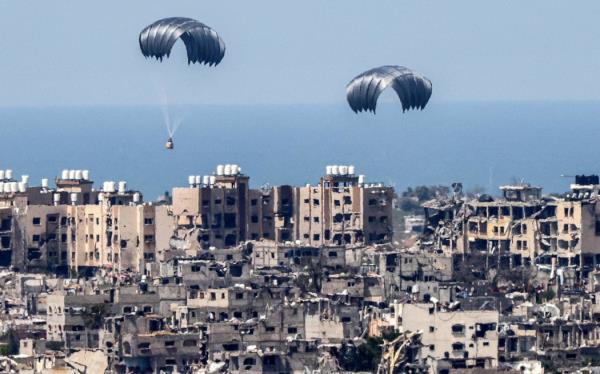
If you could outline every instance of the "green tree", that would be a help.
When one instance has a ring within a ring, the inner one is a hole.
[[[19,353],[19,340],[17,334],[11,328],[5,335],[0,338],[4,345],[0,347],[0,356],[4,356],[15,355]]]
[[[391,341],[395,339],[398,335],[398,333],[394,331],[383,332],[382,337],[367,337],[364,343],[356,346],[345,344],[342,347],[338,360],[342,369],[350,371],[376,371],[381,359],[382,351],[382,347],[384,340]]]

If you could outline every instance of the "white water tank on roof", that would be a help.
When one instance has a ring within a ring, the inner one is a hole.
[[[18,183],[16,182],[10,182],[10,191],[11,193],[15,193],[18,192]]]
[[[331,175],[338,175],[339,173],[339,166],[337,165],[332,165],[331,168],[332,168],[331,171]]]
[[[4,193],[4,182],[0,182],[0,193]]]
[[[210,186],[213,186],[216,182],[216,177],[214,176],[210,176],[210,178],[209,182]]]
[[[18,185],[18,192],[23,193],[25,193],[27,189],[27,183],[23,182],[19,182]]]
[[[127,189],[127,182],[125,181],[119,181],[118,184],[118,190],[119,194],[125,194]]]
[[[235,175],[239,174],[239,166],[235,164],[232,164],[231,167],[231,175]]]
[[[71,169],[73,170],[69,170],[68,174],[68,178],[66,179],[73,180],[75,179],[75,170]]]
[[[364,184],[365,182],[365,175],[359,175],[358,178],[358,183],[360,184]]]
[[[326,175],[331,175],[332,173],[332,167],[331,165],[327,165],[326,168]]]
[[[224,174],[224,170],[225,166],[223,165],[217,165],[216,172],[217,175],[222,176]]]
[[[41,184],[42,188],[47,189],[49,186],[49,182],[47,178],[43,178],[41,181]]]
[[[190,186],[191,188],[195,183],[195,176],[191,175],[190,175],[188,177],[188,183]]]
[[[63,171],[62,169],[61,178],[63,180],[67,180],[69,177],[69,170],[65,169]]]
[[[204,175],[202,178],[202,183],[207,186],[208,185],[210,184],[210,176],[208,175]]]
[[[4,170],[0,170],[0,180],[4,180],[5,176],[5,172]]]
[[[348,174],[350,175],[354,175],[355,173],[355,167],[354,165],[350,165],[349,167],[348,165]]]
[[[115,192],[115,182],[113,181],[106,181],[103,190],[105,191],[103,192],[108,192],[110,193]]]
[[[29,182],[29,175],[22,175],[21,180],[22,182],[27,183]]]
[[[13,178],[12,177],[13,173],[11,169],[7,169],[6,171],[5,169],[5,178],[9,180]]]
[[[82,170],[82,179],[88,181],[90,180],[90,171],[88,170]]]
[[[140,195],[137,191],[135,194],[134,192],[133,198],[133,202],[135,203],[139,203],[140,201]]]
[[[75,179],[80,180],[82,180],[83,179],[82,170],[76,170],[75,173]]]
[[[231,175],[231,166],[230,164],[226,164],[224,167],[224,175],[227,176]]]
[[[197,187],[201,187],[200,186],[202,182],[202,176],[198,175],[196,175],[195,178],[195,185],[196,183]]]
[[[339,174],[342,175],[347,175],[348,173],[348,167],[344,165],[340,165],[339,168]]]

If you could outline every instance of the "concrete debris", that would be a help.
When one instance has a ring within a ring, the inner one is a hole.
[[[544,197],[541,188],[523,183],[501,187],[502,196],[465,196],[455,183],[453,196],[441,194],[423,204],[423,215],[410,215],[402,240],[393,240],[394,190],[379,183],[367,183],[348,168],[331,168],[316,186],[252,189],[237,165],[217,167],[216,176],[189,178],[189,187],[175,188],[172,196],[156,204],[144,203],[141,193],[107,184],[98,192],[89,179],[57,178],[56,189],[31,187],[21,192],[0,192],[0,372],[46,373],[57,372],[80,373],[374,373],[525,372],[594,372],[600,352],[600,209],[597,178],[580,176],[567,195]]]

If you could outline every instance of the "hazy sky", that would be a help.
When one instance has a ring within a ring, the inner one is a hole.
[[[434,85],[433,100],[600,100],[600,1],[461,1],[382,1],[348,0],[260,1],[138,0],[68,1],[60,0],[46,1],[0,0],[0,106],[33,105],[157,104],[163,89],[172,103],[245,104],[340,103],[344,101],[344,87],[352,77],[371,67],[386,64],[398,64],[414,68],[430,78]],[[137,37],[142,28],[156,20],[167,16],[185,16],[195,18],[214,28],[226,41],[227,53],[217,68],[186,64],[183,43],[177,44],[171,59],[161,64],[143,58],[138,47]]]

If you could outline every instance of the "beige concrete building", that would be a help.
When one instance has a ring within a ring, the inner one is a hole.
[[[402,322],[402,330],[407,331],[422,331],[422,337],[421,358],[427,361],[433,371],[437,373],[448,372],[453,369],[477,367],[482,368],[495,368],[498,363],[498,335],[497,328],[500,314],[496,311],[442,311],[434,304],[406,304],[401,308]]]
[[[436,247],[453,254],[470,253],[484,253],[499,257],[498,262],[504,267],[509,267],[536,263],[550,268],[572,266],[579,267],[585,274],[600,262],[600,207],[598,196],[600,189],[596,176],[578,176],[575,184],[571,185],[572,191],[561,197],[542,197],[541,188],[525,184],[502,186],[503,196],[499,199],[486,198],[475,200],[432,201],[424,205],[429,228],[434,228],[433,242]]]
[[[296,206],[294,210],[295,234],[295,239],[317,246],[321,245],[389,242],[392,236],[392,203],[394,196],[394,189],[380,183],[374,184],[364,184],[364,176],[358,176],[346,170],[354,167],[338,166],[328,166],[326,175],[322,177],[318,186],[298,187],[294,189]]]
[[[313,246],[389,242],[392,237],[392,204],[395,190],[380,183],[366,184],[363,176],[354,175],[354,168],[345,166],[327,167],[327,173],[316,186],[294,187],[285,185],[254,190],[249,189],[249,177],[238,172],[236,165],[226,165],[225,169],[237,171],[221,176],[223,166],[219,165],[215,176],[204,178],[190,176],[190,187],[173,189],[173,211],[179,228],[183,231],[179,237],[187,236],[186,244],[181,249],[190,250],[230,247],[242,241],[266,239],[278,242],[297,241]],[[209,183],[195,183],[198,179]],[[194,234],[187,234],[192,229]]]
[[[126,270],[143,271],[145,263],[155,261],[158,254],[168,248],[174,227],[174,221],[169,206],[144,204],[140,192],[128,190],[125,183],[105,182],[101,190],[93,190],[93,183],[89,178],[89,172],[65,170],[56,181],[56,189],[49,188],[47,180],[43,180],[42,187],[27,187],[20,181],[21,189],[16,191],[3,188],[0,194],[0,259],[3,266],[12,265],[20,269],[36,271],[50,271],[66,274],[72,269],[81,269],[102,267]],[[2,183],[16,183],[5,179]]]
[[[71,227],[70,243],[71,253],[71,266],[75,268],[88,267],[106,267],[121,270],[143,271],[145,263],[156,261],[157,253],[169,247],[169,242],[174,226],[174,221],[170,215],[168,206],[158,205],[119,205],[113,206],[104,201],[97,205],[86,205],[71,207],[70,211],[75,222]]]
[[[108,309],[107,303],[108,299],[108,295],[72,295],[58,291],[47,296],[47,340],[51,341],[64,342],[66,349],[99,348],[99,331],[102,326],[102,322],[101,318],[97,317],[98,312],[104,308]]]
[[[128,189],[126,182],[104,182],[101,189],[95,189],[87,171],[65,169],[55,181],[56,187],[52,189],[45,178],[41,187],[29,187],[27,175],[19,182],[4,178],[0,183],[0,265],[33,271],[50,271],[66,275],[72,270],[93,271],[99,267],[144,272],[147,264],[176,255],[195,256],[208,249],[233,247],[244,241],[270,240],[279,243],[298,242],[311,247],[389,242],[392,237],[392,214],[393,188],[380,184],[366,184],[363,176],[355,176],[353,167],[328,165],[326,174],[316,186],[294,187],[288,185],[250,189],[248,176],[242,174],[238,165],[219,165],[214,175],[200,177],[190,176],[188,187],[173,189],[172,205],[155,205],[143,202],[141,193]]]

